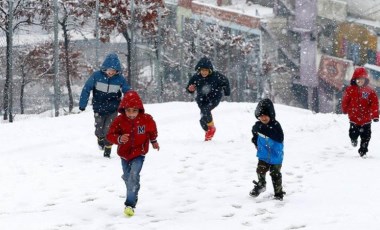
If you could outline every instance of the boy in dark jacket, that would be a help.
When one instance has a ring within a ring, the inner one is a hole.
[[[109,126],[113,120],[117,115],[117,111],[122,95],[127,92],[130,88],[122,74],[122,69],[120,61],[116,53],[110,53],[105,59],[99,71],[94,72],[85,83],[80,96],[79,109],[83,112],[87,106],[91,90],[93,94],[92,102],[95,120],[95,135],[97,138],[99,148],[104,151],[104,157],[110,157],[112,145],[105,138],[109,128]]]
[[[252,132],[253,136],[252,140],[257,150],[258,163],[256,172],[258,177],[258,182],[254,181],[255,186],[249,194],[253,197],[257,197],[258,195],[266,190],[266,181],[265,177],[267,172],[270,171],[270,177],[271,175],[274,191],[274,199],[282,200],[285,193],[282,189],[282,178],[281,169],[284,155],[283,148],[283,144],[284,136],[282,128],[279,122],[275,118],[276,115],[272,101],[269,99],[264,99],[259,102],[255,111],[255,115],[258,120],[252,128]]]
[[[114,144],[118,145],[117,153],[121,158],[123,173],[122,177],[126,185],[127,191],[124,214],[128,216],[133,216],[135,207],[137,203],[140,186],[140,172],[142,168],[145,157],[149,149],[149,143],[151,143],[154,149],[159,150],[159,145],[156,139],[158,135],[156,124],[151,115],[145,113],[144,107],[141,99],[136,91],[128,91],[125,95],[121,102],[118,110],[120,114],[114,120],[111,125],[107,136],[107,140]]]
[[[216,131],[216,130],[211,112],[220,102],[223,95],[228,96],[230,95],[230,89],[229,80],[222,74],[217,71],[215,71],[211,62],[207,57],[202,57],[194,69],[198,72],[192,76],[187,85],[186,89],[189,93],[193,93],[197,91],[196,101],[200,109],[201,115],[200,124],[202,128],[205,132],[205,141],[210,141],[213,137]]]
[[[351,85],[347,87],[344,93],[342,101],[342,112],[348,115],[350,121],[349,136],[351,140],[351,144],[356,148],[358,141],[359,135],[361,139],[360,147],[358,151],[360,156],[364,157],[368,151],[368,147],[371,136],[371,121],[378,122],[379,120],[379,105],[378,98],[375,91],[369,85],[368,87],[369,82],[368,73],[364,67],[357,67],[354,72],[351,81]]]

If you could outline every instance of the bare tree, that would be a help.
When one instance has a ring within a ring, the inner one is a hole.
[[[22,0],[9,0],[7,1],[0,1],[0,29],[4,31],[6,35],[6,39],[7,45],[6,49],[7,57],[6,78],[4,87],[3,104],[4,115],[3,119],[8,121],[8,114],[10,114],[10,123],[13,120],[12,115],[12,107],[9,111],[9,104],[13,98],[9,98],[9,93],[12,92],[12,84],[11,80],[12,76],[12,58],[13,54],[12,50],[13,36],[13,32],[17,30],[23,26],[33,24],[36,19],[35,16],[40,14],[44,9],[44,5],[48,1],[40,0],[30,0],[26,1]]]
[[[24,110],[25,106],[24,101],[25,87],[30,83],[35,82],[39,80],[45,76],[48,72],[52,70],[52,63],[46,60],[48,50],[44,49],[45,45],[41,45],[34,48],[35,49],[26,48],[19,50],[16,61],[16,67],[18,67],[20,71],[21,78],[20,95],[20,113],[24,115]]]
[[[64,67],[65,79],[65,83],[68,91],[69,103],[69,112],[71,112],[73,108],[73,96],[71,86],[71,79],[70,75],[72,66],[70,60],[70,36],[72,31],[78,31],[90,21],[89,18],[93,17],[92,13],[95,6],[93,2],[89,2],[81,0],[76,1],[68,0],[61,0],[57,3],[59,4],[58,10],[59,9],[58,23],[63,33],[64,44],[63,48],[65,68]],[[44,28],[49,30],[52,26],[51,18],[53,11],[52,5],[50,5],[49,10],[44,11],[45,15],[42,15],[42,24]]]
[[[165,48],[170,54],[170,58],[179,57],[184,60],[180,68],[183,68],[191,73],[197,61],[204,56],[208,56],[212,61],[215,67],[225,74],[230,78],[232,91],[231,99],[237,101],[243,100],[245,90],[248,84],[249,78],[253,76],[247,72],[253,69],[254,62],[250,61],[254,58],[257,46],[259,48],[259,37],[243,33],[233,32],[227,27],[224,27],[217,24],[208,24],[200,20],[189,20],[184,23],[184,29],[181,36],[175,37],[169,37],[172,39],[165,39]],[[169,62],[175,62],[173,59]],[[165,58],[169,56],[165,54]],[[175,47],[181,47],[180,49]],[[180,52],[180,54],[174,54]]]
[[[45,43],[42,43],[35,46],[31,49],[22,49],[18,52],[18,56],[16,66],[20,71],[21,78],[20,99],[20,103],[21,113],[24,114],[24,88],[30,83],[45,80],[49,82],[53,82],[54,74],[53,57],[51,54],[53,51],[53,45],[50,41]],[[69,73],[72,78],[81,78],[80,72],[81,73],[83,69],[87,69],[87,65],[82,65],[80,60],[81,54],[80,52],[75,52],[70,50],[67,54],[61,52],[59,59],[64,61],[60,62],[60,69],[64,69],[68,66],[65,62],[69,60],[70,71]],[[60,48],[63,49],[65,43],[60,43]],[[68,55],[68,59],[65,59],[66,55]]]
[[[132,81],[131,79],[133,75],[132,70],[136,65],[133,53],[133,37],[135,32],[139,32],[145,36],[154,36],[158,32],[157,24],[159,15],[164,17],[166,10],[163,0],[143,0],[145,1],[129,0],[100,0],[100,18],[99,22],[101,41],[105,42],[110,40],[111,33],[115,31],[123,35],[127,42],[127,46],[128,78],[128,83],[132,86]]]

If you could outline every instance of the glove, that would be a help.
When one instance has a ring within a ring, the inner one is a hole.
[[[152,143],[153,148],[158,150],[158,152],[160,148],[158,142],[153,142],[155,143]]]
[[[188,91],[193,92],[196,90],[196,86],[193,84],[191,84],[190,86],[189,84]]]
[[[377,118],[373,119],[373,122],[379,122],[379,120],[380,119]]]
[[[79,107],[80,112],[81,111],[85,111],[85,108]]]

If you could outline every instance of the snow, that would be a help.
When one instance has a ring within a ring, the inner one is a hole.
[[[345,115],[327,114],[314,114],[307,110],[275,104],[276,113],[285,133],[285,156],[282,170],[284,190],[287,194],[282,202],[273,200],[269,196],[274,193],[269,175],[267,175],[267,191],[255,199],[247,195],[253,186],[252,180],[257,178],[255,173],[257,162],[254,146],[250,141],[256,103],[240,103],[222,102],[213,112],[217,130],[215,137],[211,142],[203,142],[204,134],[198,123],[199,111],[195,102],[172,102],[145,105],[146,111],[155,118],[159,132],[160,152],[151,149],[146,158],[141,175],[141,188],[135,216],[128,218],[123,215],[125,186],[121,178],[121,166],[115,145],[110,159],[103,158],[101,151],[97,149],[91,107],[79,114],[53,118],[49,114],[23,116],[17,115],[14,123],[0,122],[0,133],[2,146],[0,152],[0,229],[12,230],[91,229],[145,229],[285,229],[348,229],[360,229],[373,230],[378,229],[380,208],[380,184],[377,177],[380,172],[380,126],[377,122],[372,125],[372,138],[367,159],[362,159],[350,144],[348,136],[348,120]]]
[[[224,5],[217,8],[220,8],[245,15],[263,17],[272,17],[273,15],[273,8],[262,6],[258,4],[247,3],[246,0],[232,0],[231,5]],[[192,2],[200,3],[211,6],[217,7],[217,1],[215,0],[197,0]]]

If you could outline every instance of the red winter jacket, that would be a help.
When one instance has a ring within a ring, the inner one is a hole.
[[[149,149],[149,142],[154,143],[158,135],[156,124],[151,115],[145,113],[142,101],[139,96],[135,91],[128,91],[123,98],[119,106],[118,112],[120,113],[114,120],[111,125],[108,132],[107,138],[110,142],[118,145],[117,154],[122,158],[127,160],[131,160],[141,155],[145,155]],[[139,108],[139,113],[135,119],[131,119],[126,116],[125,112],[125,108]],[[120,136],[124,134],[129,134],[129,140],[125,143],[120,143],[119,140]]]
[[[344,93],[342,101],[342,112],[348,115],[350,122],[354,123],[361,126],[362,125],[369,123],[374,119],[379,119],[379,103],[378,98],[375,91],[368,85],[369,81],[367,71],[362,67],[355,69],[355,70],[351,80],[351,85],[347,87]],[[356,83],[357,78],[365,78],[366,80],[364,85],[360,88]]]

